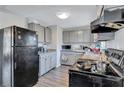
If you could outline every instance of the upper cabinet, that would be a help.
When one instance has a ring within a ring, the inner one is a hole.
[[[50,43],[52,38],[52,33],[50,28],[48,27],[46,27],[45,30],[45,41],[46,43]]]
[[[85,31],[83,33],[83,42],[92,42],[91,37],[91,31],[89,30]]]
[[[77,40],[75,41],[80,42],[84,42],[84,31],[80,31],[76,32],[76,34]]]
[[[35,31],[36,31],[36,32],[38,36],[38,42],[44,42],[44,27],[39,24],[29,23],[28,26],[29,29]]]
[[[52,33],[50,28],[41,26],[40,24],[30,23],[29,22],[28,27],[29,29],[35,31],[36,31],[36,32],[38,36],[38,42],[43,43],[43,42],[50,43],[51,41],[51,39]]]
[[[90,42],[90,35],[91,35],[90,31],[63,31],[63,43],[77,43]]]
[[[69,43],[70,41],[70,32],[68,31],[64,31],[63,34],[63,42],[65,43]]]

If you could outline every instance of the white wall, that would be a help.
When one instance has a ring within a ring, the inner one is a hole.
[[[124,29],[122,29],[116,32],[115,33],[115,39],[110,41],[107,41],[106,43],[106,47],[109,48],[121,49],[124,50]]]
[[[49,49],[56,49],[57,47],[57,26],[49,26],[50,30],[51,28],[52,34],[52,38],[51,42],[48,46]]]
[[[62,33],[63,29],[62,28],[57,26],[57,66],[60,66],[61,65],[60,61],[61,63],[60,59],[61,55],[61,51],[62,39]]]
[[[58,68],[61,64],[60,63],[60,58],[61,54],[60,50],[61,52],[62,38],[62,33],[63,29],[61,27],[57,26],[50,26],[50,27],[52,31],[52,39],[51,43],[48,47],[52,49],[56,49],[57,53],[57,66]]]
[[[0,13],[0,28],[4,28],[9,26],[16,25],[22,27],[27,28],[27,22],[26,18],[19,16],[7,13],[1,12]]]

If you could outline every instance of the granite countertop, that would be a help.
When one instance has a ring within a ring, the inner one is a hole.
[[[81,53],[85,53],[85,51],[83,50],[74,50],[66,49],[62,49],[61,52],[70,52]]]
[[[48,49],[48,52],[56,52],[56,49]]]

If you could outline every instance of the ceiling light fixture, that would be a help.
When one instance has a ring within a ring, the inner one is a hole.
[[[67,19],[70,15],[70,13],[66,12],[57,12],[56,15],[59,19]]]

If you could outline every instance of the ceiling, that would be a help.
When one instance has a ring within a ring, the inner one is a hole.
[[[64,28],[73,27],[77,27],[87,25],[89,25],[91,21],[94,21],[92,20],[96,19],[97,6],[93,5],[67,5],[69,6],[65,5],[4,5],[2,6],[1,4],[0,9],[0,11],[7,12],[19,15],[26,17],[30,19],[30,21],[34,21],[41,24],[48,26],[49,25],[59,25],[59,26]],[[68,12],[70,13],[70,17],[68,19],[62,20],[56,17],[56,13],[58,12]]]

